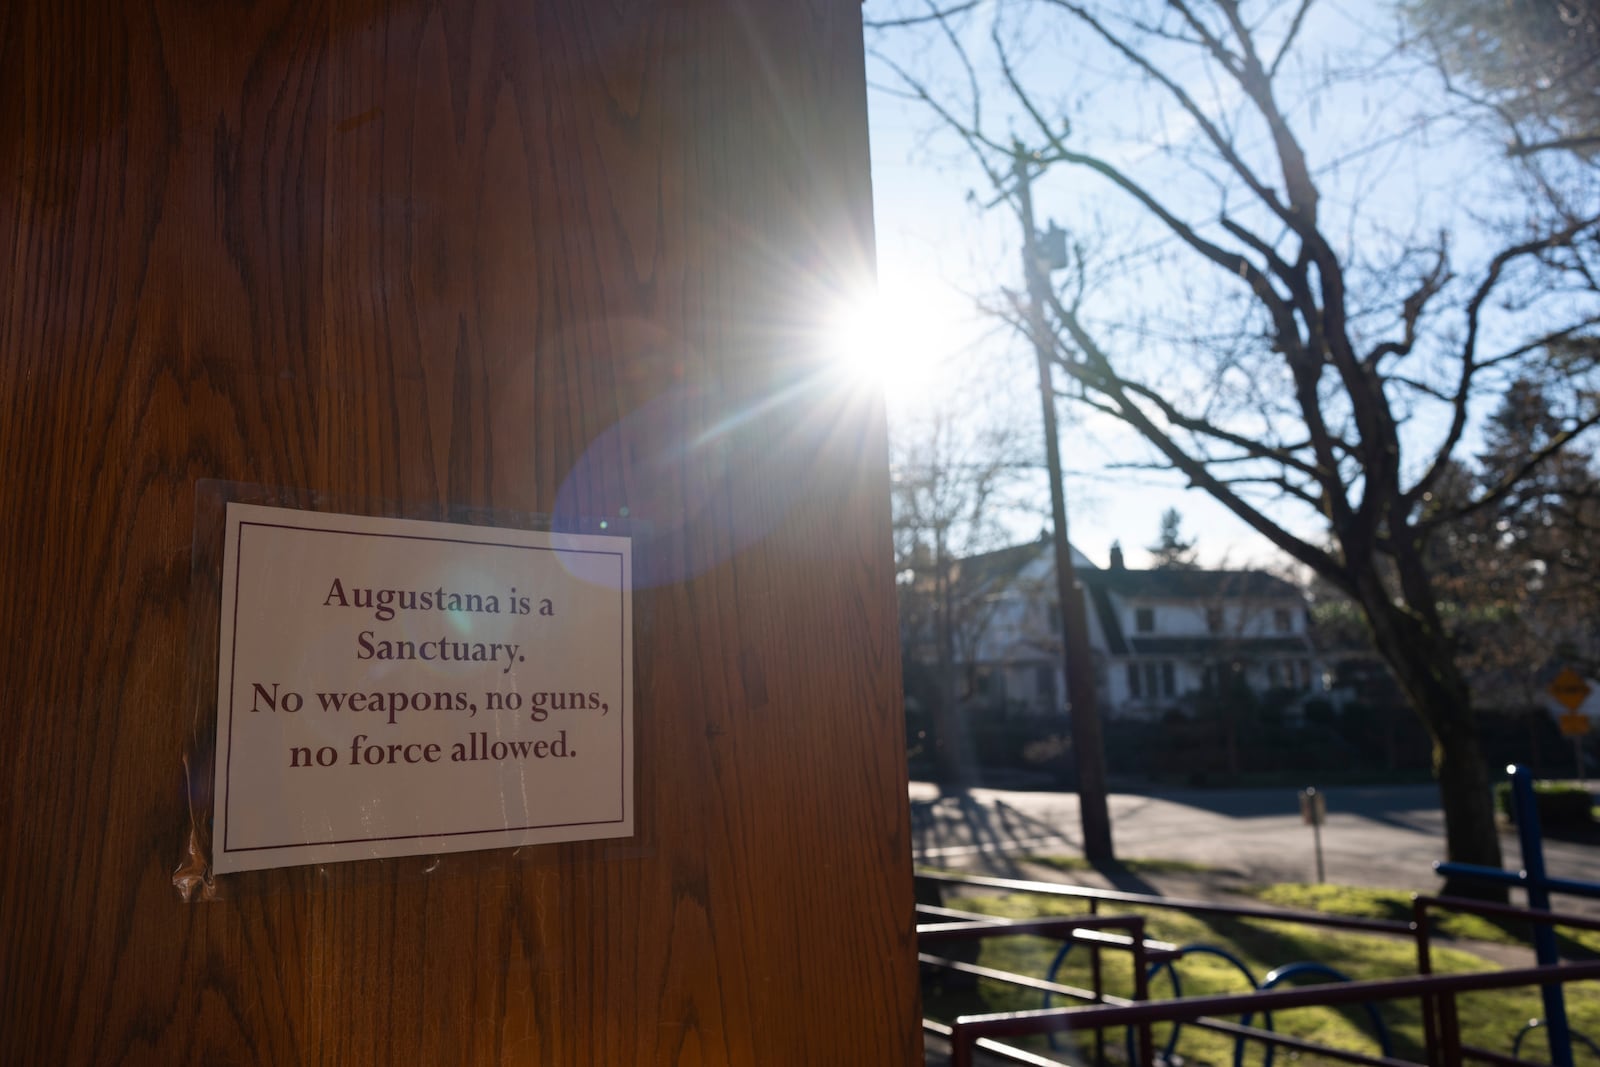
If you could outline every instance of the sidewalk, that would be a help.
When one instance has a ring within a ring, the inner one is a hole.
[[[1296,790],[1188,790],[1112,794],[1109,803],[1115,847],[1119,859],[1184,861],[1218,873],[1210,881],[1218,886],[1316,881],[1316,855],[1311,828],[1301,821]],[[1022,877],[1028,856],[1082,856],[1078,802],[1075,794],[984,789],[951,796],[926,783],[912,783],[910,795],[914,854],[919,865]],[[1431,865],[1444,858],[1443,823],[1435,790],[1430,786],[1328,788],[1327,819],[1320,832],[1326,882],[1432,893],[1442,886]],[[1551,836],[1545,842],[1546,866],[1553,876],[1600,883],[1600,842],[1593,833],[1586,838]],[[1515,870],[1521,863],[1515,830],[1504,824],[1500,837],[1505,867]],[[1136,884],[1118,884],[1115,888],[1145,892]]]

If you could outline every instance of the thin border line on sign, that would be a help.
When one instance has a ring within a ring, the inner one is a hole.
[[[353,530],[238,519],[234,575],[235,585],[233,630],[230,650],[228,710],[228,750],[223,783],[223,853],[241,853],[379,842],[445,838],[494,833],[515,833],[520,831],[623,824],[626,820],[626,708],[629,698],[626,671],[626,553],[618,551],[529,545],[491,540]],[[359,837],[332,841],[318,840],[269,845],[228,847],[231,812],[231,767],[237,683],[236,668],[243,534],[246,526],[349,536],[436,542],[562,554],[608,556],[616,558],[619,569],[619,694],[624,706],[619,709],[619,795],[622,811],[616,819],[534,824],[377,837]],[[557,532],[546,536],[565,536]],[[607,536],[587,534],[570,536]]]
[[[444,838],[493,833],[504,833],[535,829],[555,829],[585,826],[598,826],[620,824],[625,820],[620,818],[547,824],[532,824],[525,826],[497,827],[474,830],[442,831],[382,837],[360,837],[327,841],[315,841],[282,845],[244,846],[228,850],[234,853],[256,852],[288,848],[302,848],[378,842]]]

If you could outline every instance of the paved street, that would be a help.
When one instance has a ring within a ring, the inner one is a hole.
[[[1311,828],[1300,821],[1296,789],[1272,790],[1173,790],[1145,795],[1113,794],[1110,805],[1116,851],[1122,859],[1165,859],[1190,861],[1228,870],[1249,882],[1312,881],[1316,875]],[[962,797],[942,796],[931,783],[911,784],[913,845],[918,864],[961,868],[1002,875],[1024,875],[1017,861],[1025,855],[1081,855],[1078,804],[1075,794],[977,789]],[[1339,787],[1327,790],[1328,817],[1321,834],[1328,882],[1433,891],[1439,886],[1430,864],[1443,857],[1442,818],[1433,786]],[[1546,840],[1547,865],[1552,875],[1600,882],[1600,847],[1568,841]],[[1515,833],[1502,833],[1502,845],[1508,867],[1520,865]]]

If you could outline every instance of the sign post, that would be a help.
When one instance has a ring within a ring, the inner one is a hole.
[[[1590,730],[1589,718],[1578,711],[1591,692],[1591,685],[1572,668],[1564,668],[1549,685],[1548,693],[1568,711],[1559,717],[1558,724],[1563,737],[1572,738],[1577,777],[1580,782],[1587,780],[1582,751],[1582,739]]]
[[[1299,793],[1300,808],[1302,820],[1313,828],[1317,883],[1322,884],[1325,879],[1324,863],[1320,829],[1326,815],[1326,796],[1314,787],[1309,787]]]

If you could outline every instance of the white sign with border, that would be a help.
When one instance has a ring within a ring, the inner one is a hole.
[[[631,542],[626,537],[567,534],[323,513],[228,503],[222,577],[212,867],[217,874],[305,864],[630,836],[633,832]]]

